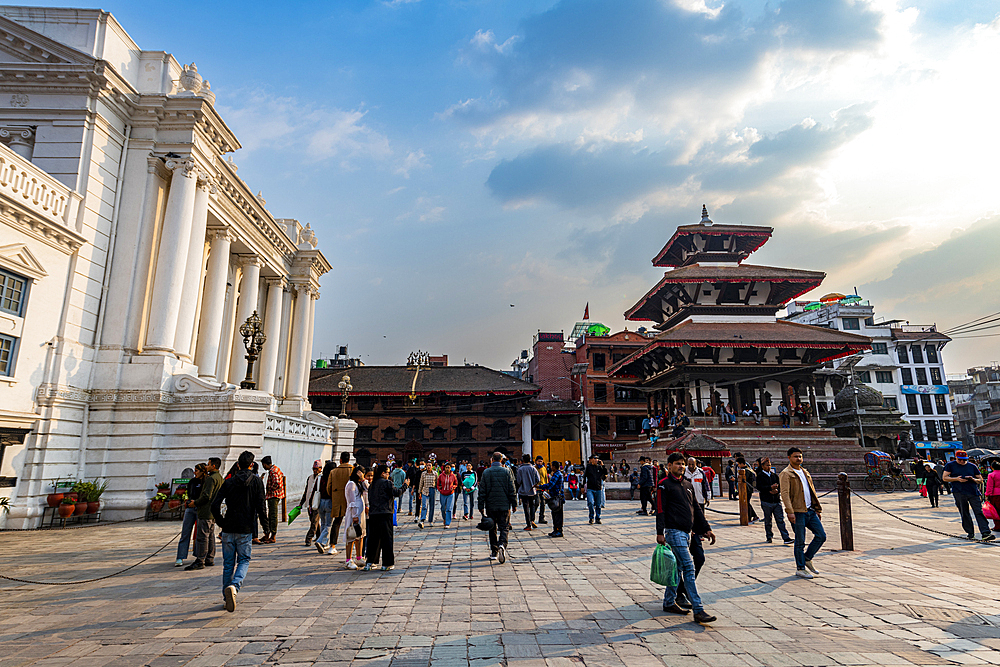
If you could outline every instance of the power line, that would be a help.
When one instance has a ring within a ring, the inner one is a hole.
[[[955,331],[964,328],[968,326],[977,324],[982,320],[1000,315],[1000,312],[996,312],[988,315],[983,316],[956,326],[949,329],[946,331]]]
[[[982,334],[978,335],[960,336],[954,336],[953,339],[978,338],[987,337],[991,337],[1000,336],[1000,333],[994,333],[992,334]]]
[[[996,328],[1000,326],[1000,324],[990,324],[984,323],[983,322],[984,326],[979,326],[971,328],[968,328],[948,334],[946,335],[960,335],[982,331]]]

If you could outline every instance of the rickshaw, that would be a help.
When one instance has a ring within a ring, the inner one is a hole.
[[[872,451],[863,454],[867,472],[864,482],[865,491],[874,492],[877,488],[887,493],[892,493],[896,487],[892,475],[892,459],[887,453],[879,451]]]

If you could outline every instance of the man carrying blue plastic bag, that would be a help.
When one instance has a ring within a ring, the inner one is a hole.
[[[691,532],[709,538],[711,544],[715,544],[715,536],[695,498],[692,485],[684,476],[685,456],[676,452],[669,455],[667,468],[668,474],[657,483],[656,512],[657,544],[670,545],[676,558],[679,580],[683,581],[687,595],[694,611],[694,620],[699,623],[709,623],[717,619],[705,611],[696,587],[694,563],[689,549]],[[666,585],[662,611],[678,614],[687,614],[688,610],[681,607],[676,603],[677,585]]]

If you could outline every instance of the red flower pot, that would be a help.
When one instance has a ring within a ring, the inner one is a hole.
[[[54,493],[48,495],[46,500],[49,507],[57,507],[61,502],[65,494],[59,493]]]
[[[172,510],[175,509],[180,506],[182,501],[178,500],[169,500],[168,503],[168,508]]]
[[[100,507],[100,503],[99,501],[87,502],[87,514],[93,514],[98,512]]]
[[[84,502],[78,502],[74,505],[75,509],[73,513],[74,516],[79,515],[86,513],[88,503]]]
[[[60,504],[58,508],[58,512],[61,518],[66,518],[70,517],[73,513],[75,509],[75,504]]]
[[[152,500],[150,506],[151,511],[155,513],[159,512],[162,508],[163,504],[163,500]]]

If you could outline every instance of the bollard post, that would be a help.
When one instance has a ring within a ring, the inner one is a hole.
[[[839,512],[841,539],[842,551],[854,551],[853,527],[850,497],[851,493],[848,476],[844,471],[838,474],[837,486],[839,505]]]
[[[738,471],[738,496],[740,519],[740,526],[749,526],[749,499],[746,493],[745,483],[746,477],[746,469],[741,467]]]

